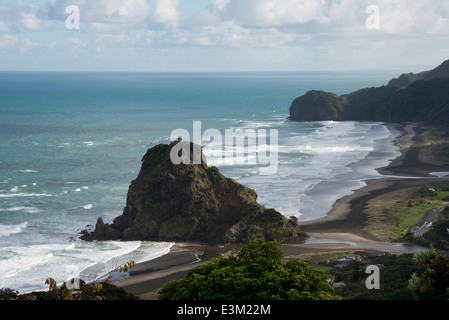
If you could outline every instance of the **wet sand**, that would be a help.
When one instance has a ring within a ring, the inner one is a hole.
[[[209,261],[213,258],[228,254],[230,251],[240,249],[243,245],[237,245],[215,246],[196,243],[176,243],[171,249],[169,253],[156,259],[138,264],[131,270],[129,278],[114,281],[113,284],[123,288],[130,293],[137,295],[144,299],[153,300],[157,297],[156,291],[161,288],[167,283],[173,280],[179,280],[183,278],[191,268],[198,266]]]
[[[330,232],[335,236],[345,234],[347,239],[357,236],[369,241],[374,239],[370,239],[369,235],[362,230],[366,220],[364,209],[368,202],[384,194],[405,189],[424,187],[435,181],[442,182],[449,182],[449,177],[440,178],[430,175],[431,172],[449,171],[449,166],[438,166],[422,163],[419,159],[419,155],[421,150],[425,145],[421,134],[426,130],[418,124],[411,123],[403,126],[404,135],[399,139],[398,144],[401,149],[401,155],[392,161],[388,167],[382,168],[376,168],[378,172],[385,176],[385,178],[366,180],[366,186],[356,191],[352,194],[339,199],[334,205],[326,217],[312,221],[301,223],[301,226],[304,231],[314,237],[328,237]]]

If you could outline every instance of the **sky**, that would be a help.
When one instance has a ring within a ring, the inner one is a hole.
[[[331,71],[340,72],[385,69],[419,72],[433,68],[449,58],[449,1],[443,0],[176,0],[0,0],[0,70],[37,71],[99,71],[122,72],[255,72],[278,71]]]

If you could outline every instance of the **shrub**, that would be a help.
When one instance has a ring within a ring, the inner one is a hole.
[[[311,268],[307,263],[294,260],[288,262],[283,266],[281,262],[283,255],[278,242],[265,242],[261,240],[255,240],[238,252],[234,252],[225,258],[221,257],[214,259],[210,262],[190,270],[185,278],[178,281],[173,281],[165,285],[159,293],[158,300],[288,300],[331,300],[340,298],[333,295],[333,288],[327,283],[327,274],[320,270]]]

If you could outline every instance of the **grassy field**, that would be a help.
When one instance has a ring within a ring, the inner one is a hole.
[[[434,179],[425,184],[424,188],[419,187],[415,188],[406,188],[381,195],[368,201],[367,205],[364,211],[367,216],[366,224],[363,230],[372,237],[380,241],[395,241],[399,240],[409,232],[415,225],[419,223],[427,211],[440,207],[449,203],[449,184]],[[433,126],[431,127],[421,127],[420,132],[414,137],[413,148],[419,149],[416,166],[435,167],[435,171],[446,167],[449,163],[449,128],[440,126]],[[435,193],[429,191],[430,188],[435,188]]]
[[[293,256],[288,256],[284,257],[285,262],[286,261],[294,259],[306,262],[313,267],[327,272],[333,267],[329,265],[328,266],[327,261],[334,258],[339,258],[344,257],[355,252],[357,250],[340,250],[342,251],[337,251],[318,253],[310,253]]]
[[[408,233],[423,217],[429,210],[443,206],[449,203],[449,184],[436,181],[429,184],[429,187],[423,188],[412,188],[399,190],[382,195],[369,201],[365,211],[368,217],[366,226],[363,229],[371,236],[380,241],[398,241]],[[435,192],[431,191],[433,188]]]

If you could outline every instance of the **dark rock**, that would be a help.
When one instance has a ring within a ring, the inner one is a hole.
[[[245,243],[257,239],[289,242],[303,240],[306,236],[297,225],[273,209],[268,209],[258,204],[256,192],[225,177],[214,167],[209,168],[202,153],[200,164],[194,164],[192,154],[186,164],[174,165],[170,159],[171,150],[179,143],[187,143],[178,141],[167,145],[159,145],[149,150],[142,159],[142,167],[138,176],[130,185],[127,198],[127,204],[122,215],[116,218],[112,225],[106,224],[99,218],[93,233],[84,235],[80,238],[87,241],[99,240],[150,241],[193,241],[213,244],[232,243]],[[200,147],[189,142],[192,150]]]
[[[99,217],[95,226],[95,229],[93,233],[89,233],[85,232],[81,237],[81,239],[88,241],[99,240],[97,241],[116,240],[120,240],[121,236],[121,232],[120,231],[113,228],[113,226],[104,223],[102,218],[100,217]]]

